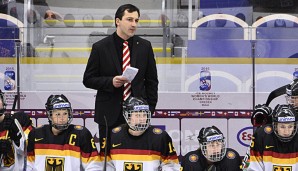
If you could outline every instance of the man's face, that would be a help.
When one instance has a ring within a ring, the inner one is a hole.
[[[56,109],[54,110],[53,110],[51,118],[53,123],[54,124],[59,125],[63,125],[67,124],[68,120],[69,113],[67,109]]]
[[[293,122],[289,123],[277,123],[277,132],[279,136],[284,137],[286,138],[291,136],[292,135],[295,128],[295,123]]]
[[[213,141],[206,144],[206,151],[207,149],[206,155],[209,156],[216,155],[220,155],[221,153],[221,151],[223,147],[223,143],[220,141]]]
[[[137,11],[130,13],[126,10],[124,13],[124,15],[121,20],[118,18],[116,18],[117,32],[118,36],[125,40],[129,39],[130,37],[134,36],[135,32],[137,28],[137,25],[139,21],[139,16]]]
[[[288,104],[292,104],[294,107],[298,107],[298,96],[286,96],[287,102]]]
[[[292,96],[291,99],[291,103],[295,106],[293,107],[298,107],[298,96]]]

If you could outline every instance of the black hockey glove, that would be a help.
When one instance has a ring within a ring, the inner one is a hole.
[[[6,156],[12,149],[12,144],[11,140],[7,139],[9,140],[5,140],[1,139],[0,142],[0,155],[2,155]]]
[[[19,143],[20,137],[21,139],[21,134],[20,134],[18,129],[14,121],[14,119],[10,114],[6,114],[3,121],[3,127],[4,129],[9,131],[9,133],[10,139],[14,141],[17,146]]]
[[[3,121],[3,128],[6,130],[11,130],[12,125],[14,122],[14,120],[10,114],[6,114]]]
[[[259,104],[257,105],[256,105],[253,113],[251,117],[251,122],[254,127],[258,127],[263,125],[268,124],[272,122],[271,116],[272,112],[272,109],[264,104],[263,105]]]

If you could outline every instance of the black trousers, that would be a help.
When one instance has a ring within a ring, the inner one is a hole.
[[[106,145],[108,149],[110,149],[110,145],[111,145],[110,141],[112,129],[118,126],[126,123],[126,122],[122,114],[120,114],[116,122],[111,126],[106,127],[106,125],[98,125],[99,131],[99,139],[100,149],[100,153],[105,153],[105,151]]]

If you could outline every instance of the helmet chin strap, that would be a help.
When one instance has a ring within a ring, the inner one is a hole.
[[[63,131],[67,129],[69,125],[68,124],[60,125],[52,124],[52,128],[53,127],[58,130],[61,131]]]
[[[52,127],[60,131],[62,131],[66,130],[69,126],[71,122],[71,120],[69,121],[65,124],[54,124],[52,120],[50,119],[49,118],[49,122],[51,126]]]
[[[139,130],[134,130],[130,127],[129,127],[128,131],[131,135],[135,136],[139,136],[143,134],[146,130],[141,130],[143,131]]]

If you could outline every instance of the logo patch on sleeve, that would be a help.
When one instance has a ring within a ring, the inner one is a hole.
[[[197,162],[198,160],[198,155],[194,154],[193,154],[189,156],[189,161],[192,162]]]
[[[113,129],[112,132],[114,133],[118,133],[122,128],[121,127],[117,127]]]
[[[163,131],[159,128],[154,128],[153,131],[154,134],[161,134],[162,132]]]
[[[236,154],[232,151],[228,151],[226,155],[228,159],[234,159],[236,156]]]
[[[271,126],[268,126],[264,127],[264,129],[265,133],[270,134],[272,133],[272,127]]]
[[[77,125],[74,127],[76,130],[82,130],[83,128],[83,126]]]

